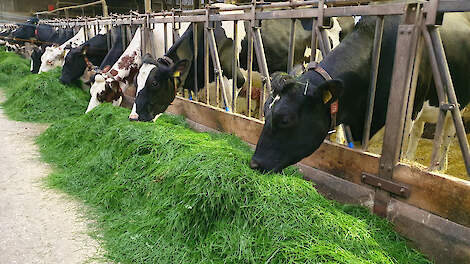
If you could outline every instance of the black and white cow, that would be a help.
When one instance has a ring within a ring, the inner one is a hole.
[[[33,56],[32,57],[32,68],[39,67],[39,73],[49,71],[64,64],[64,59],[70,49],[76,48],[85,42],[84,28],[81,28],[75,35],[63,43],[59,46],[41,46],[41,50],[39,50],[37,55]],[[39,52],[43,51],[40,57]],[[39,55],[39,60],[36,59]],[[36,65],[39,64],[39,66]]]
[[[279,171],[313,153],[321,144],[327,135],[330,125],[330,104],[339,99],[339,109],[336,122],[349,125],[355,140],[361,140],[366,109],[371,66],[371,56],[373,45],[375,17],[362,18],[351,34],[319,64],[333,79],[328,81],[316,71],[310,70],[295,78],[286,74],[279,73],[273,74],[272,93],[264,108],[266,120],[254,154],[250,163],[251,168],[263,171]],[[441,32],[460,104],[465,107],[470,97],[470,91],[466,86],[470,81],[468,70],[470,66],[470,56],[461,56],[463,50],[470,51],[470,25],[461,21],[469,21],[469,14],[446,14]],[[383,127],[385,123],[392,72],[399,16],[385,18],[384,32],[375,103],[371,131],[371,136]],[[414,107],[415,114],[421,108],[425,99],[429,97],[431,102],[437,102],[430,76],[431,71],[426,55],[421,66]]]
[[[190,64],[186,71],[185,70],[179,78],[184,89],[192,91],[204,88],[204,71],[202,70],[203,65],[204,39],[203,35],[204,29],[202,23],[193,23],[183,35],[170,49],[166,55],[171,60],[165,60],[176,63],[181,60],[188,60]],[[270,72],[285,70],[287,63],[288,45],[280,45],[280,43],[289,43],[290,20],[268,20],[262,22],[262,37]],[[214,32],[215,37],[221,64],[222,71],[227,79],[233,79],[231,66],[233,54],[233,21],[217,22]],[[155,98],[155,91],[146,87],[137,93],[136,104],[138,120],[145,121],[152,120],[159,112],[156,108],[152,109],[152,103]],[[306,48],[310,45],[311,33],[308,29],[304,29],[303,25],[311,25],[312,20],[297,20],[296,35],[296,41],[295,46],[296,50],[294,59],[296,63],[301,63],[305,60],[304,55]],[[238,35],[239,43],[237,43],[242,67],[246,61],[247,47],[247,43],[244,23],[238,23]],[[198,54],[198,85],[194,88],[194,75],[193,50],[193,28],[197,26]],[[239,69],[236,75],[238,88],[242,87],[245,81],[245,77]],[[170,85],[174,85],[172,81],[164,80],[157,84],[163,86]],[[210,61],[210,80],[214,80],[213,67]],[[231,6],[226,4],[217,4],[218,7]],[[254,62],[254,69],[257,70],[257,64]],[[155,71],[159,71],[158,64]],[[227,93],[231,92],[232,89],[228,89]],[[153,79],[148,81],[153,84]],[[158,73],[153,76],[160,76]],[[229,11],[233,13],[238,11]],[[232,96],[226,96],[230,99]],[[229,106],[231,102],[227,102]]]
[[[78,79],[84,74],[87,67],[91,67],[94,65],[101,65],[100,69],[105,66],[102,63],[108,52],[107,39],[107,35],[108,33],[104,31],[99,31],[101,32],[83,44],[78,47],[71,50],[70,51],[65,58],[65,62],[63,66],[62,73],[60,79],[61,82],[65,84],[69,84],[73,81]]]

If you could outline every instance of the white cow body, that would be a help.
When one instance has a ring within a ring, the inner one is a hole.
[[[423,107],[418,114],[416,118],[408,129],[412,131],[409,132],[409,140],[405,158],[412,161],[415,159],[416,152],[419,140],[420,140],[424,130],[425,123],[437,123],[438,116],[440,111],[438,107],[430,106],[427,100],[423,105]],[[448,112],[445,119],[443,133],[443,139],[442,143],[440,147],[440,158],[438,167],[437,165],[437,170],[444,172],[447,170],[448,162],[448,151],[452,143],[452,139],[454,138],[456,133],[451,114],[452,113]],[[462,115],[466,110],[466,107],[461,110]]]
[[[69,45],[73,48],[75,48],[79,46],[85,42],[84,29],[83,26],[76,35],[61,45],[57,47],[58,46],[53,46],[47,47],[44,53],[41,57],[41,65],[38,73],[49,71],[57,67],[62,66],[65,62],[65,57],[69,50],[65,48]]]

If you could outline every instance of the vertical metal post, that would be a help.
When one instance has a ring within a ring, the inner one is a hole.
[[[437,27],[430,27],[429,30],[439,68],[441,69],[441,76],[443,80],[449,103],[453,106],[450,110],[451,112],[460,146],[462,154],[468,175],[470,176],[470,153],[469,146],[468,142],[466,138],[466,134],[461,115],[453,84],[445,53],[443,46],[441,37]]]
[[[194,74],[194,86],[195,100],[198,101],[198,28],[196,23],[194,23],[193,32],[193,46],[194,50],[193,54],[194,54],[193,58]],[[191,91],[189,91],[190,97],[191,99]]]
[[[150,13],[152,12],[151,5],[151,0],[144,0],[145,12],[146,13]]]
[[[108,7],[106,3],[106,0],[101,0],[102,5],[103,15],[104,17],[108,17]]]
[[[215,74],[218,78],[218,82],[215,83],[220,84],[220,85],[222,92],[222,96],[226,111],[230,111],[230,105],[229,107],[227,95],[224,82],[223,81],[223,75],[221,66],[218,54],[214,33],[214,30],[211,26],[208,30],[208,38],[212,61],[214,66]]]
[[[126,41],[126,30],[125,25],[122,25],[120,26],[121,30],[121,38],[122,42],[123,50],[125,50],[127,45],[125,44],[127,44]]]
[[[408,96],[413,93],[414,88],[412,85],[412,74],[418,74],[419,68],[419,62],[415,55],[420,52],[418,41],[419,36],[416,25],[419,12],[419,4],[409,4],[406,9],[404,22],[398,26],[398,32],[392,78],[386,118],[386,122],[382,152],[379,163],[379,177],[386,179],[392,179],[394,170],[399,161],[403,136],[403,132],[408,104],[413,104],[414,98]],[[376,189],[374,204],[374,213],[384,217],[387,215],[387,207],[390,200],[390,194],[380,189]]]
[[[312,62],[316,60],[317,50],[317,30],[316,32],[317,24],[317,19],[315,18],[313,18],[312,26],[312,30],[311,47],[311,51],[310,62]]]
[[[236,103],[237,93],[236,95],[237,89],[237,74],[239,67],[239,53],[237,45],[238,41],[238,21],[236,20],[232,22],[234,23],[233,27],[233,35],[234,33],[233,47],[232,68],[232,103],[231,107],[233,112],[236,112]]]
[[[264,48],[262,40],[260,31],[260,27],[257,27],[253,29],[254,39],[254,44],[257,58],[258,66],[263,76],[264,84],[261,91],[260,92],[260,104],[259,115],[260,119],[263,119],[264,115],[263,107],[264,105],[265,99],[264,95],[266,94],[266,89],[267,87],[270,91],[271,89],[271,85],[267,63],[265,55]]]
[[[291,27],[289,43],[288,58],[287,68],[287,72],[290,73],[293,67],[294,61],[295,43],[295,30],[296,24],[295,26],[296,20],[297,19],[291,19]]]
[[[250,24],[248,32],[248,44],[247,65],[247,76],[248,86],[246,94],[247,98],[247,116],[251,118],[251,105],[252,83],[252,77],[253,55],[253,29],[255,26],[255,20],[256,4],[255,0],[252,1],[251,13],[251,17]]]
[[[204,29],[204,78],[206,93],[206,103],[210,105],[210,101],[209,76],[209,48],[208,37],[209,17],[209,9],[206,5],[206,19]]]
[[[441,106],[447,103],[447,97],[444,90],[441,74],[438,65],[431,38],[427,28],[423,26],[421,29],[422,31],[429,57],[432,73],[440,106]],[[442,143],[442,139],[443,133],[444,123],[447,112],[441,108],[439,112],[438,119],[436,126],[432,152],[431,159],[430,170],[434,170],[439,164],[438,163],[440,159],[440,147]]]
[[[85,41],[88,41],[89,40],[88,29],[88,23],[86,18],[85,18],[84,33]]]
[[[167,23],[165,23],[167,22],[163,23],[164,29],[164,48],[165,54],[167,53],[168,49],[168,34]]]
[[[370,80],[370,84],[368,98],[368,104],[366,110],[366,120],[364,125],[364,129],[362,143],[362,149],[365,150],[367,149],[369,142],[370,134],[370,130],[372,121],[374,106],[376,89],[378,72],[382,40],[383,35],[384,17],[382,16],[377,16],[375,31],[374,42],[372,57],[371,69]]]

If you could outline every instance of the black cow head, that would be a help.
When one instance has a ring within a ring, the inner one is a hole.
[[[42,47],[34,47],[33,51],[31,55],[31,64],[32,62],[31,72],[36,74],[37,72],[38,74],[41,64],[41,57],[44,53],[44,48]]]
[[[155,68],[152,69],[148,75],[143,88],[138,87],[139,91],[135,101],[137,114],[139,115],[138,120],[141,121],[150,121],[158,114],[162,113],[174,99],[175,95],[175,90],[174,81],[175,76],[179,76],[189,65],[189,60],[181,60],[175,63],[169,63],[159,60]],[[142,76],[138,76],[138,78],[142,78]]]
[[[15,38],[20,39],[29,39],[35,37],[35,33],[36,25],[27,23],[19,25],[19,27],[12,32],[12,36]]]
[[[89,45],[83,45],[73,49],[69,52],[65,58],[65,61],[60,79],[61,82],[65,84],[70,84],[74,80],[80,78],[83,74],[87,66],[85,59],[87,50]]]
[[[330,125],[330,115],[329,108],[331,103],[335,101],[342,92],[343,88],[342,83],[336,80],[325,81],[320,77],[314,76],[315,72],[308,72],[299,78],[295,78],[285,73],[274,73],[272,77],[272,89],[270,98],[266,102],[264,107],[265,119],[265,124],[250,163],[251,168],[263,171],[280,171],[286,167],[296,163],[316,150],[321,144],[327,135]],[[311,75],[315,78],[304,78]]]

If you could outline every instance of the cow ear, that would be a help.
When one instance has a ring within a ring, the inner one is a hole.
[[[82,45],[81,54],[84,55],[86,54],[88,49],[88,45],[84,45],[83,47]]]
[[[183,71],[185,71],[189,64],[189,61],[187,60],[181,60],[177,62],[171,67],[171,70],[173,77],[179,77]]]
[[[315,97],[320,97],[320,98],[324,104],[330,104],[337,100],[343,93],[344,89],[342,82],[338,80],[328,80],[323,83],[319,86],[318,87],[315,92]]]

